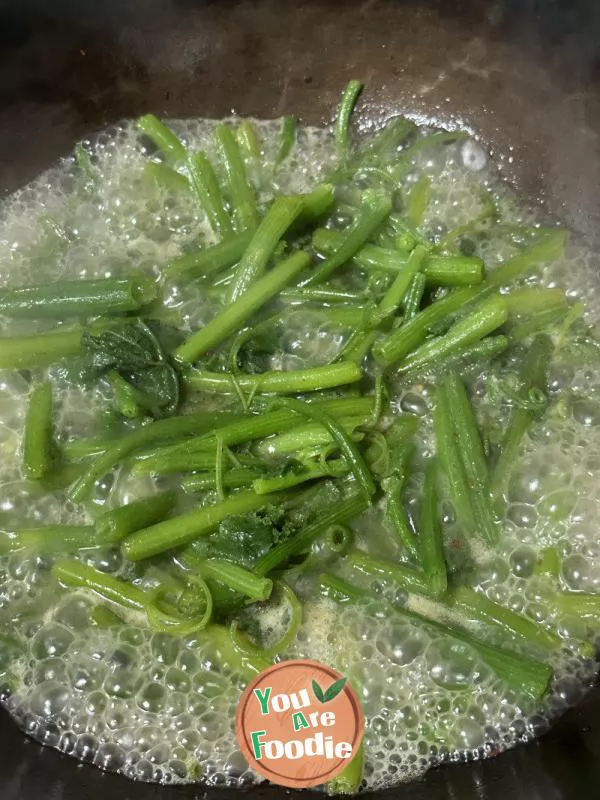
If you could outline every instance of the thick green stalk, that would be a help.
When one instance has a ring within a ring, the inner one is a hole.
[[[457,627],[449,627],[423,615],[408,610],[401,605],[389,605],[390,612],[397,614],[420,627],[424,626],[438,633],[471,646],[485,663],[493,669],[500,678],[517,691],[528,694],[538,701],[547,694],[553,674],[552,668],[548,665],[525,656],[480,641],[470,632]],[[344,602],[370,602],[375,598],[368,590],[362,589],[336,576],[321,575],[321,592],[333,599]]]
[[[436,441],[436,451],[442,471],[445,475],[449,487],[452,504],[460,524],[471,535],[475,534],[477,530],[471,499],[470,488],[466,478],[464,467],[458,448],[454,430],[454,425],[447,405],[443,387],[440,387],[433,415],[435,437]]]
[[[55,564],[52,569],[52,576],[66,587],[85,588],[114,603],[123,607],[140,611],[144,610],[148,602],[148,595],[140,589],[124,581],[102,572],[75,560],[64,560]]]
[[[387,513],[392,525],[395,534],[402,545],[410,555],[413,561],[419,563],[420,557],[419,544],[408,522],[407,515],[402,502],[402,493],[404,480],[400,478],[390,478],[387,483],[385,490],[387,501]]]
[[[527,432],[546,407],[544,400],[546,396],[547,373],[554,349],[552,341],[547,335],[538,335],[531,345],[524,360],[521,375],[523,386],[521,393],[527,405],[515,405],[501,443],[499,454],[492,475],[492,488],[497,496],[502,493],[511,470],[518,458],[522,441]],[[542,401],[532,404],[531,399]]]
[[[116,443],[118,439],[90,438],[78,439],[60,443],[60,453],[63,459],[70,461],[79,461],[100,455]]]
[[[438,515],[437,480],[437,465],[434,459],[428,466],[426,470],[421,510],[419,542],[422,568],[431,587],[432,593],[436,596],[443,594],[446,590],[448,582],[443,543],[443,537]]]
[[[190,279],[201,278],[235,264],[239,261],[252,239],[253,231],[245,231],[236,234],[213,246],[179,256],[167,264],[163,270],[163,276],[170,280]]]
[[[107,511],[101,514],[96,520],[94,526],[97,538],[102,541],[113,543],[119,542],[131,533],[154,524],[164,519],[174,507],[177,499],[176,493],[170,491],[159,494],[153,495]]]
[[[167,445],[154,451],[139,454],[132,467],[132,474],[139,476],[146,475],[160,475],[201,470],[213,470],[216,463],[216,450],[214,441],[205,447],[199,447],[196,439],[191,439],[186,442],[171,446]]]
[[[565,292],[559,288],[549,288],[537,286],[529,286],[515,289],[504,296],[507,303],[508,311],[510,315],[524,315],[528,316],[537,313],[558,309],[567,309],[567,298]]]
[[[242,120],[236,131],[236,136],[246,164],[256,171],[261,166],[262,152],[262,145],[255,128],[250,120]]]
[[[252,491],[236,494],[215,505],[207,506],[186,514],[162,522],[136,532],[125,539],[122,545],[123,554],[131,561],[141,560],[169,550],[177,549],[199,537],[210,533],[227,517],[243,514],[258,509],[282,499],[282,495],[261,496]]]
[[[243,324],[260,308],[279,293],[281,289],[301,273],[310,264],[310,256],[302,250],[290,256],[253,284],[230,305],[223,310],[207,324],[176,349],[174,358],[183,363],[192,363],[217,346]]]
[[[380,324],[394,314],[403,301],[411,283],[414,277],[420,272],[426,253],[425,248],[418,244],[414,249],[409,257],[405,267],[397,276],[383,297],[373,314],[371,323],[375,326]]]
[[[174,162],[180,162],[185,161],[187,154],[187,150],[179,139],[172,130],[153,114],[148,114],[139,118],[137,122],[138,127],[151,139],[169,161]]]
[[[355,494],[341,501],[336,502],[320,510],[319,519],[315,522],[305,527],[298,533],[274,547],[258,560],[254,567],[254,572],[260,575],[266,576],[275,569],[288,563],[291,558],[305,551],[331,527],[335,525],[348,523],[361,514],[368,508],[368,502],[362,494]]]
[[[222,484],[224,488],[240,488],[246,486],[250,486],[254,481],[262,476],[263,471],[259,469],[248,467],[234,468],[225,472],[222,478]],[[216,475],[214,471],[211,472],[200,472],[186,477],[182,480],[181,484],[185,491],[190,492],[204,492],[216,488]]]
[[[255,492],[262,495],[289,489],[312,480],[324,478],[339,477],[347,474],[349,470],[344,461],[334,467],[330,462],[327,466],[321,467],[313,467],[296,472],[289,472],[280,476],[269,478],[260,477],[253,481],[253,487]],[[335,461],[341,461],[340,458]]]
[[[119,413],[128,418],[134,419],[144,416],[145,413],[138,401],[140,397],[139,393],[133,385],[123,378],[117,370],[110,370],[105,377],[112,389],[113,393],[113,399],[115,407]]]
[[[585,619],[590,618],[596,622],[600,620],[600,594],[577,592],[564,591],[557,593],[554,602],[556,606],[562,613]]]
[[[373,345],[377,340],[380,335],[380,331],[376,329],[365,332],[358,329],[352,333],[338,357],[356,364],[360,366]]]
[[[310,277],[304,281],[304,285],[308,286],[321,283],[325,280],[338,268],[353,258],[356,253],[378,229],[389,215],[392,207],[391,200],[389,196],[370,191],[364,193],[364,201],[352,226],[345,232],[343,241],[333,254],[327,257]]]
[[[53,469],[45,474],[36,484],[41,491],[52,492],[66,489],[83,473],[85,466],[79,462],[62,464],[59,462]]]
[[[93,526],[48,525],[39,527],[20,529],[10,533],[0,532],[0,554],[25,550],[35,555],[50,555],[72,553],[85,548],[94,547],[98,544]]]
[[[295,303],[309,302],[313,301],[327,303],[355,303],[359,304],[365,301],[364,295],[332,286],[328,284],[324,284],[319,287],[301,289],[295,288],[284,289],[280,295],[283,300]]]
[[[204,211],[214,232],[222,239],[232,235],[233,231],[230,217],[226,209],[218,179],[206,153],[200,152],[189,157],[187,164],[192,189],[200,205]]]
[[[293,394],[318,391],[357,382],[362,378],[362,372],[357,365],[349,361],[342,361],[334,364],[294,371],[276,371],[259,374],[248,374],[234,373],[235,384],[244,391],[281,394]],[[210,372],[203,370],[190,370],[185,377],[186,384],[191,388],[216,393],[235,394],[237,391],[231,374]]]
[[[144,454],[145,459],[156,459],[156,464],[160,468],[160,460],[180,455],[199,454],[206,451],[213,452],[216,436],[220,438],[225,446],[240,445],[256,439],[260,439],[298,427],[298,415],[293,411],[285,409],[246,416],[241,416],[238,420],[220,425],[216,422],[209,431],[204,430],[195,438],[187,442],[159,447]],[[359,416],[363,419],[373,412],[373,400],[369,397],[355,397],[327,400],[314,404],[335,416]]]
[[[230,417],[216,412],[212,414],[201,413],[159,420],[140,427],[124,435],[119,439],[115,440],[108,448],[94,459],[85,472],[73,485],[69,492],[70,499],[74,502],[80,502],[88,497],[97,481],[117,464],[137,450],[162,441],[167,441],[200,434],[218,424],[222,420],[224,424]]]
[[[393,474],[380,483],[386,497],[386,512],[395,533],[399,541],[416,563],[420,563],[419,543],[409,523],[408,516],[403,503],[403,492],[409,476],[409,465],[414,449],[412,438],[417,428],[417,421],[414,416],[397,417],[394,427],[388,430],[387,438],[391,440],[389,444],[393,455],[393,459],[390,464]]]
[[[448,356],[441,352],[424,366],[426,371],[438,370],[444,374],[453,371],[461,372],[465,368],[490,361],[505,351],[509,345],[509,339],[503,335],[486,336],[486,338]],[[412,380],[422,376],[423,370],[416,368],[403,373],[405,379]]]
[[[234,644],[229,628],[222,625],[211,624],[202,631],[199,638],[204,643],[212,646],[219,664],[224,665],[233,673],[240,674],[249,678],[262,672],[272,664],[272,660],[265,656],[262,651],[258,652],[251,645],[250,641],[245,637],[247,646],[243,649],[239,646],[240,633]]]
[[[484,277],[484,266],[481,258],[473,256],[441,256],[428,253],[423,259],[422,270],[429,283],[436,285],[463,286],[481,283]],[[414,246],[405,251],[400,252],[372,244],[365,244],[358,250],[353,259],[356,264],[366,271],[378,271],[395,274],[405,269],[410,254]],[[343,242],[344,232],[319,227],[313,234],[313,245],[318,252],[329,255]]]
[[[238,230],[253,230],[258,226],[259,217],[254,192],[248,180],[245,166],[238,143],[231,128],[224,124],[219,124],[216,129],[215,134],[217,145],[226,173],[232,207]]]
[[[378,575],[398,585],[406,592],[427,595],[433,595],[433,590],[426,574],[419,570],[399,564],[394,564],[376,559],[361,551],[355,550],[347,555],[347,563],[365,573],[372,575]]]
[[[537,312],[523,319],[511,324],[507,332],[510,341],[516,343],[522,342],[530,336],[539,333],[546,333],[550,331],[565,320],[568,314],[568,307],[557,307]]]
[[[414,276],[404,299],[403,308],[404,306],[404,319],[408,321],[414,318],[419,312],[426,286],[426,277],[423,272],[419,272]]]
[[[429,202],[431,191],[431,179],[427,176],[423,176],[416,181],[409,194],[406,207],[406,215],[409,221],[415,226],[419,226],[423,220]]]
[[[62,318],[72,316],[87,317],[132,311],[136,311],[154,301],[158,296],[157,286],[151,278],[133,277],[124,279],[99,279],[72,281],[59,281],[52,284],[33,286],[10,290],[0,293],[0,314],[12,317],[37,319],[48,318]]]
[[[350,124],[353,111],[359,96],[363,88],[363,84],[357,80],[350,80],[344,89],[342,95],[337,111],[335,127],[335,138],[338,151],[342,158],[346,156],[349,146],[349,142]]]
[[[230,302],[235,303],[258,281],[273,274],[273,270],[265,276],[265,271],[276,250],[278,244],[302,211],[304,203],[302,196],[282,196],[276,197],[260,224],[240,261],[235,271],[229,292]]]
[[[0,337],[0,369],[24,369],[45,366],[64,358],[83,354],[84,349],[82,339],[85,328],[77,326],[66,329],[58,329],[52,332],[28,336]]]
[[[334,779],[327,784],[327,793],[332,796],[347,795],[355,795],[358,791],[362,781],[364,765],[364,741],[361,742],[357,750],[349,762]]]
[[[52,386],[50,382],[45,382],[35,387],[31,394],[25,422],[25,427],[23,439],[23,463],[25,475],[31,480],[38,480],[44,477],[51,467],[53,440],[52,436],[53,416],[53,405]]]
[[[90,618],[96,626],[102,629],[108,629],[125,624],[123,618],[107,607],[103,605],[95,605],[90,612]]]
[[[539,241],[526,247],[516,256],[502,263],[497,267],[489,272],[487,279],[488,284],[495,286],[506,286],[515,280],[533,272],[542,264],[552,262],[563,256],[569,236],[569,231],[561,229],[557,229],[548,233]]]
[[[332,184],[326,183],[321,183],[314,188],[310,193],[302,195],[303,201],[303,207],[291,230],[300,232],[307,227],[312,227],[317,224],[324,215],[328,212],[335,202],[335,188]]]
[[[274,164],[274,170],[278,171],[282,164],[287,158],[291,152],[296,140],[296,134],[298,125],[298,121],[296,117],[292,115],[285,115],[282,121],[282,128],[280,138],[280,143]]]
[[[478,256],[441,256],[429,254],[424,261],[423,272],[429,283],[435,285],[460,286],[467,286],[479,284],[484,280],[485,274],[483,261]]]
[[[334,441],[328,429],[322,423],[299,424],[296,416],[296,426],[265,439],[256,445],[257,454],[264,456],[278,457],[321,446],[331,445]],[[357,428],[369,424],[369,416],[336,416],[339,424],[348,435],[352,435]]]
[[[373,348],[373,354],[377,362],[383,367],[387,367],[404,358],[422,344],[433,327],[443,320],[461,310],[463,306],[477,296],[480,291],[475,287],[467,287],[452,292],[442,299],[429,306],[409,321],[378,342]]]
[[[463,140],[469,138],[469,134],[465,131],[437,131],[437,132],[416,137],[409,146],[404,149],[400,154],[397,160],[388,167],[387,170],[391,177],[397,182],[403,180],[412,169],[412,165],[416,156],[424,150],[447,146]]]
[[[542,263],[547,263],[557,259],[563,255],[569,232],[558,230],[547,235],[539,242],[526,248],[517,256],[503,263],[489,273],[480,288],[470,287],[455,291],[442,300],[433,304],[418,315],[408,324],[403,326],[378,343],[373,349],[376,360],[384,367],[400,360],[424,341],[428,328],[441,320],[447,315],[460,310],[462,306],[479,297],[485,297],[492,287],[504,286],[532,272]]]
[[[261,576],[234,563],[223,559],[201,559],[194,553],[188,550],[181,555],[181,563],[192,572],[199,574],[202,578],[216,580],[233,590],[247,597],[251,600],[259,602],[267,600],[271,595],[273,587],[273,581],[268,578]]]
[[[173,192],[190,191],[190,184],[188,178],[174,169],[162,163],[150,162],[144,165],[144,173],[154,182],[163,188]]]
[[[452,588],[444,598],[444,603],[470,621],[477,621],[497,626],[511,636],[515,636],[527,643],[551,650],[560,649],[563,643],[561,637],[545,628],[541,624],[511,610],[489,599],[483,594],[465,586]]]
[[[417,369],[421,369],[431,363],[447,357],[454,356],[482,339],[502,325],[507,320],[507,309],[506,304],[502,296],[498,295],[486,301],[474,309],[465,317],[456,322],[444,336],[437,337],[423,344],[403,361],[399,368],[399,372],[406,372]]]
[[[321,424],[326,428],[339,447],[342,454],[346,460],[357,483],[366,498],[370,498],[376,493],[376,487],[373,478],[367,465],[357,447],[338,420],[316,405],[290,398],[282,398],[276,402],[286,408],[292,410],[313,421]]]
[[[460,522],[470,534],[483,537],[489,543],[497,543],[499,533],[495,520],[491,501],[488,468],[472,408],[460,379],[451,374],[439,385],[434,416],[437,454],[450,489],[452,502]]]
[[[329,528],[324,538],[325,545],[328,551],[338,556],[345,555],[355,542],[355,535],[353,530],[346,525],[337,525]]]
[[[448,374],[439,388],[440,401],[446,405],[448,413],[453,422],[456,442],[463,461],[467,481],[472,488],[489,493],[489,478],[487,462],[473,407],[469,398],[464,384],[456,374]]]
[[[367,140],[365,147],[361,148],[353,157],[334,171],[331,177],[333,181],[338,182],[350,177],[360,168],[373,163],[377,164],[382,163],[394,157],[398,149],[416,128],[415,124],[405,117],[400,116],[391,119],[386,122],[383,128]]]

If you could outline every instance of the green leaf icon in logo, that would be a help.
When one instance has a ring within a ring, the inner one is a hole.
[[[312,683],[312,687],[315,697],[322,703],[326,703],[334,699],[340,694],[346,684],[347,678],[342,677],[329,686],[324,692],[316,680],[313,679]]]
[[[317,681],[313,679],[312,682],[312,686],[313,692],[315,696],[321,703],[325,702],[324,694],[320,686]]]

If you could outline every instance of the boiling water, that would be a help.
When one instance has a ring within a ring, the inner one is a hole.
[[[381,612],[379,604],[353,608],[310,597],[311,583],[300,579],[296,589],[305,596],[305,618],[297,640],[286,656],[318,659],[346,671],[360,690],[366,719],[364,788],[376,789],[415,777],[439,761],[481,757],[537,735],[564,709],[579,700],[593,679],[594,665],[578,656],[570,640],[595,637],[599,631],[552,611],[553,581],[533,573],[540,549],[554,544],[562,555],[561,582],[571,590],[600,591],[600,379],[593,365],[576,366],[556,358],[550,388],[555,402],[546,418],[531,429],[510,480],[501,544],[495,552],[476,551],[473,581],[489,597],[538,621],[556,626],[565,640],[564,650],[555,656],[556,674],[550,694],[539,708],[508,690],[470,648]],[[241,786],[254,782],[234,739],[233,721],[244,678],[216,660],[201,636],[178,639],[152,632],[134,616],[120,627],[105,631],[90,625],[91,595],[58,589],[49,576],[50,561],[16,554],[0,558],[0,631],[20,639],[26,653],[7,667],[4,703],[19,725],[38,740],[86,762],[142,780],[171,783],[202,779],[212,786]],[[143,174],[147,155],[132,125],[109,130],[90,145],[98,173],[90,179],[68,158],[4,203],[0,213],[0,285],[15,286],[58,279],[118,276],[134,268],[159,276],[162,266],[195,241],[213,242],[211,231],[190,194],[165,192]],[[481,209],[481,187],[494,191],[503,225],[534,222],[535,216],[520,209],[487,162],[485,153],[474,140],[421,155],[408,182],[428,173],[434,177],[434,193],[424,226],[438,234],[472,219]],[[89,522],[89,510],[68,503],[63,492],[38,493],[23,478],[19,448],[30,384],[24,376],[8,371],[0,374],[0,519],[5,526]],[[107,399],[102,388],[77,388],[76,367],[49,367],[57,402],[56,434],[63,440],[102,433]],[[274,368],[292,369],[328,362],[343,342],[340,333],[306,312],[291,311]],[[308,191],[326,172],[335,154],[329,131],[302,128],[296,148],[276,179],[279,191]],[[534,280],[567,287],[570,297],[585,299],[592,322],[600,312],[597,258],[583,247],[571,242],[566,256]],[[173,288],[168,291],[169,320],[189,331],[200,326],[215,312],[210,294],[193,287]],[[431,386],[423,380],[414,386],[397,381],[394,408],[421,416],[420,456],[431,453]],[[118,505],[157,490],[152,477],[135,478],[116,472],[97,486],[93,503]],[[479,415],[500,425],[509,413],[491,389],[503,380],[500,370],[472,376]],[[381,556],[398,557],[378,507],[357,523],[359,541]],[[174,129],[188,144],[212,152],[212,121],[173,122]],[[492,231],[478,247],[489,268],[518,251],[517,243]],[[275,606],[257,611],[255,621],[265,640],[280,636],[286,612]],[[80,556],[88,563],[113,575],[125,570],[119,551],[90,551]],[[460,534],[448,508],[444,521],[449,561],[462,559]],[[276,152],[280,122],[259,122],[267,162]],[[44,324],[10,322],[10,333],[44,329]],[[136,574],[139,585],[152,586],[152,571]],[[372,589],[389,598],[390,589],[372,580]],[[408,486],[412,506],[418,501],[419,485]],[[0,647],[0,667],[10,660]],[[6,332],[10,321],[0,318],[0,328]]]

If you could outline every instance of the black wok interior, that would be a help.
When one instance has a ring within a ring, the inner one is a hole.
[[[293,112],[310,124],[328,123],[341,87],[351,78],[360,78],[368,86],[357,113],[362,124],[375,122],[396,111],[420,111],[443,122],[458,120],[476,129],[507,177],[522,193],[545,203],[550,213],[593,242],[600,239],[600,3],[596,0],[306,0],[262,0],[243,2],[229,0],[0,0],[0,194],[15,190],[72,148],[75,142],[110,123],[148,111],[167,116],[223,116],[233,109],[240,114],[270,117]],[[389,791],[390,796],[406,799],[570,800],[600,795],[600,694],[594,689],[580,707],[570,712],[546,737],[486,762],[443,766],[430,772],[424,780]],[[197,799],[208,797],[201,787],[166,788],[139,784],[85,766],[29,741],[4,714],[0,718],[0,799],[5,800],[98,800],[113,796],[122,800]],[[252,798],[280,798],[294,794],[274,787],[251,789]]]

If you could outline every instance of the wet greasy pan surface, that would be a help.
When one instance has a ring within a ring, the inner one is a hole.
[[[399,110],[421,111],[444,122],[461,121],[479,131],[507,176],[525,194],[546,201],[550,211],[591,239],[600,240],[600,4],[595,0],[445,0],[432,1],[354,0],[232,2],[219,0],[0,0],[0,193],[14,190],[73,147],[75,141],[111,122],[150,110],[169,116],[222,116],[230,112],[267,117],[294,112],[310,123],[328,122],[341,86],[351,77],[361,78],[369,86],[358,113],[364,124]],[[392,791],[387,795],[410,800],[453,798],[460,800],[570,800],[600,792],[600,697],[593,692],[582,706],[570,714],[543,740],[484,763],[444,767],[429,773],[424,781]],[[0,716],[0,799],[9,800],[104,800],[112,795],[122,800],[203,799],[206,793],[193,787],[170,789],[140,785],[85,767],[25,740],[5,716]],[[283,798],[289,794],[277,789],[252,790],[251,797]]]

